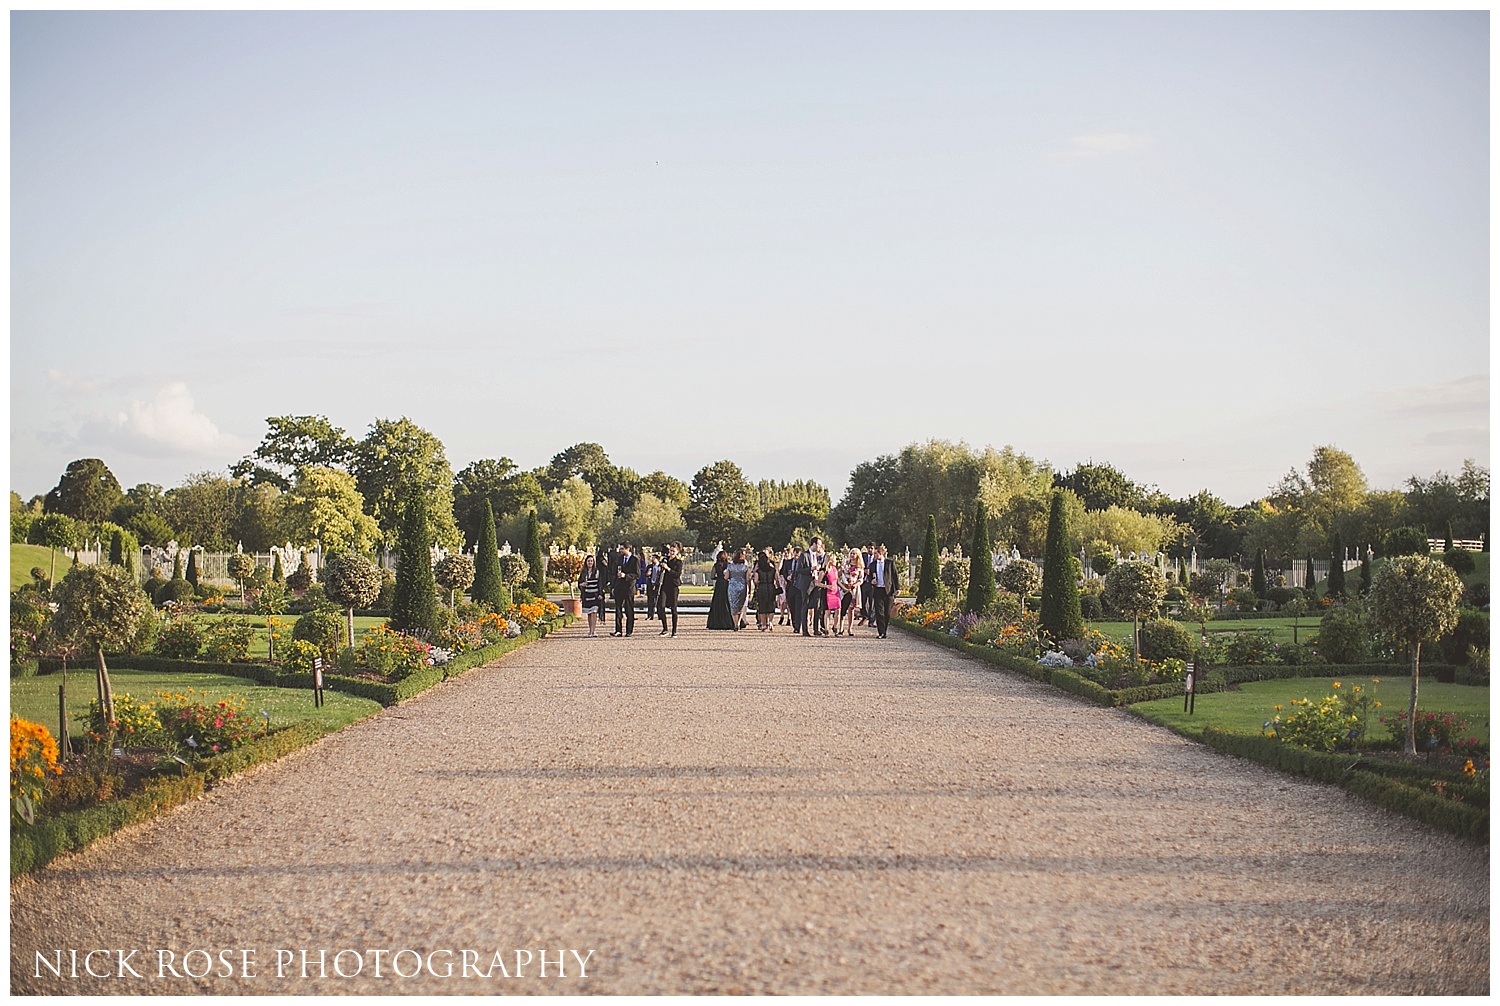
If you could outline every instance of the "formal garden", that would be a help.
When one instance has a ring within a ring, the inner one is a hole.
[[[1382,558],[1366,557],[1355,580],[1336,574],[1318,590],[1274,584],[1259,557],[1250,570],[1220,568],[1205,576],[1139,559],[1099,563],[1100,576],[1089,581],[1069,547],[1066,508],[1055,498],[1049,521],[1047,551],[1041,564],[991,551],[983,502],[977,504],[971,555],[996,556],[992,563],[943,557],[931,518],[914,601],[896,606],[897,626],[1102,705],[1116,706],[1223,751],[1343,786],[1386,806],[1479,841],[1487,841],[1489,781],[1488,556],[1449,548],[1434,557],[1424,536],[1396,535]]]
[[[316,573],[305,560],[289,573],[237,553],[229,558],[232,588],[198,578],[194,551],[179,553],[170,578],[154,568],[142,583],[123,560],[73,566],[55,585],[39,564],[11,594],[12,875],[199,795],[219,779],[275,758],[543,636],[568,620],[557,605],[529,590],[525,562],[505,563],[496,548],[478,562],[460,553],[435,561],[422,493],[410,492],[395,545],[417,561],[400,563],[394,574],[360,552],[336,552]]]

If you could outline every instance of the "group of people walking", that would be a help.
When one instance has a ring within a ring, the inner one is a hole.
[[[744,617],[753,598],[758,631],[773,632],[776,625],[790,625],[793,632],[808,636],[851,636],[857,623],[874,628],[879,638],[887,638],[891,607],[899,588],[899,575],[883,544],[849,549],[842,555],[825,550],[822,538],[814,538],[806,549],[791,545],[778,556],[769,547],[753,555],[749,547],[718,553],[712,572],[713,592],[706,628],[737,631],[748,627]],[[683,561],[681,543],[673,543],[662,556],[654,554],[644,564],[627,541],[610,550],[587,556],[578,580],[581,608],[588,621],[588,636],[597,636],[606,596],[615,604],[615,636],[632,636],[635,628],[635,599],[639,581],[645,584],[647,621],[661,620],[660,635],[676,636]]]
[[[814,538],[806,549],[790,545],[778,556],[769,548],[760,550],[750,562],[751,549],[738,548],[732,557],[721,549],[713,569],[714,591],[707,628],[737,631],[748,627],[744,618],[750,599],[754,599],[758,631],[774,631],[775,626],[790,624],[793,632],[808,636],[851,636],[857,623],[875,627],[879,638],[886,638],[892,604],[900,585],[894,560],[887,557],[884,546],[871,545],[862,550],[851,548],[841,556],[825,550],[822,538]]]
[[[604,600],[606,593],[615,604],[615,628],[611,636],[632,636],[635,628],[635,597],[639,580],[644,579],[646,583],[648,622],[659,616],[662,624],[661,635],[669,634],[667,612],[671,614],[670,635],[675,637],[678,623],[677,609],[683,564],[680,543],[673,542],[664,555],[653,554],[643,567],[630,542],[623,542],[608,552],[599,551],[586,557],[578,581],[581,609],[588,621],[588,636],[598,636],[597,627],[604,611]]]

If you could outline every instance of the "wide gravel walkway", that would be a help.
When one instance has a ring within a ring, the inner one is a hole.
[[[1487,993],[1489,985],[1489,853],[1333,789],[1279,775],[904,635],[827,640],[703,631],[700,615],[677,638],[587,639],[578,625],[216,790],[205,799],[12,884],[13,992],[405,993]],[[122,949],[139,977],[119,978],[118,956],[88,958],[99,978],[83,977],[85,951]],[[64,978],[36,978],[35,951],[61,958]],[[158,978],[162,949],[172,963],[208,977]]]

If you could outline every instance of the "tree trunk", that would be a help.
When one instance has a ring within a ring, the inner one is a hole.
[[[112,688],[109,677],[102,645],[96,644],[96,650],[99,699],[106,724],[113,724],[115,718],[114,714]],[[113,731],[111,726],[110,732],[112,736]]]
[[[53,585],[55,582],[55,571],[56,547],[50,548],[51,558],[48,588],[48,595],[51,595]]]
[[[1139,661],[1140,657],[1139,652],[1139,615],[1133,615],[1133,657],[1135,661]]]
[[[1417,712],[1420,656],[1420,640],[1414,644],[1412,652],[1412,674],[1410,698],[1406,728],[1405,753],[1413,758],[1416,754],[1415,735],[1415,717]]]
[[[353,646],[354,625],[353,627],[354,609],[352,606],[347,609],[348,645],[352,650]]]

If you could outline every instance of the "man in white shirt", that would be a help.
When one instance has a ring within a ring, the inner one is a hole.
[[[886,558],[886,549],[884,545],[876,545],[875,559],[866,577],[865,587],[871,598],[875,623],[879,638],[886,638],[890,615],[891,605],[899,589],[898,578],[894,561]]]

